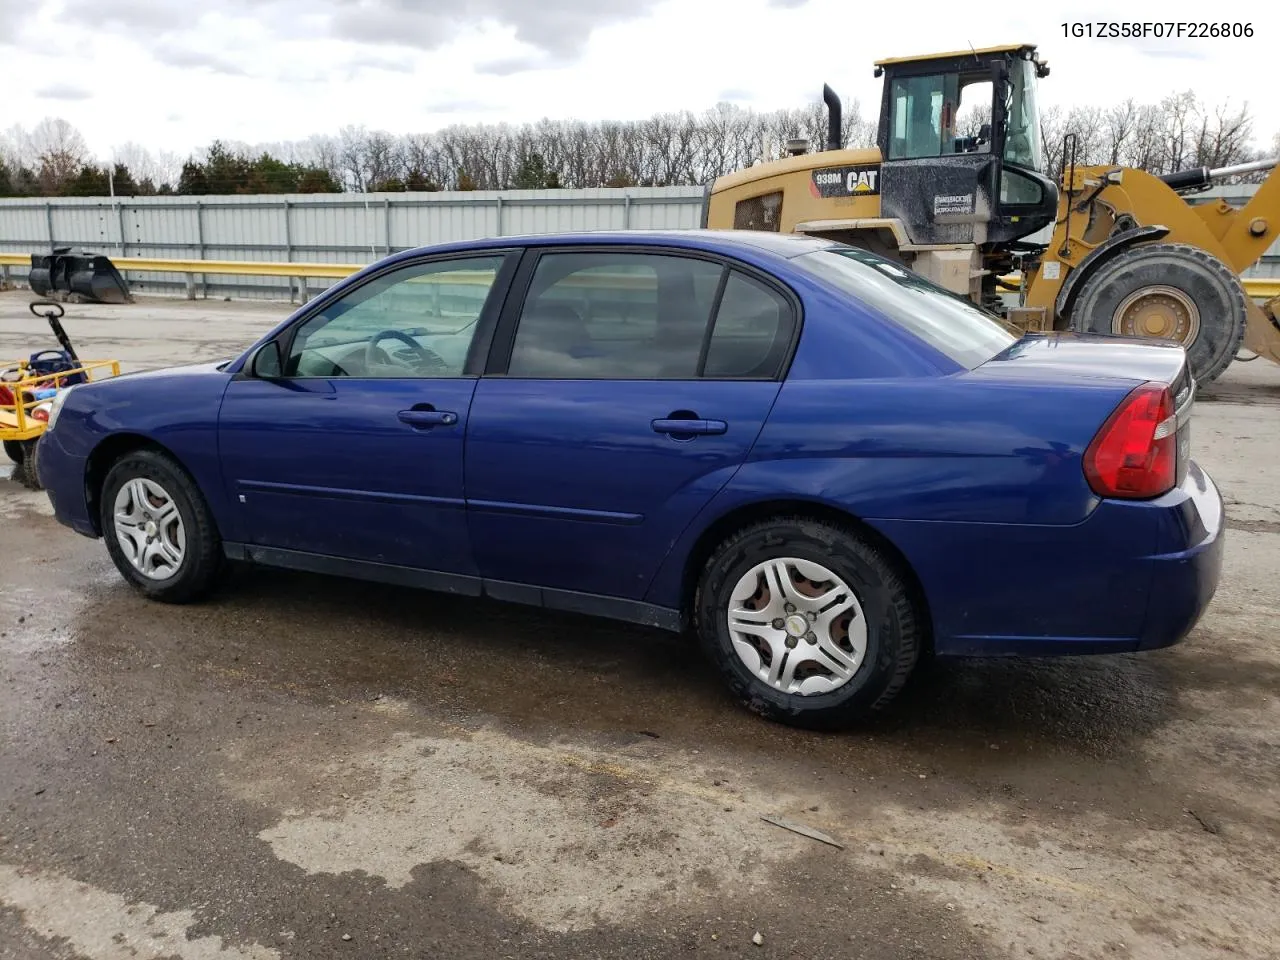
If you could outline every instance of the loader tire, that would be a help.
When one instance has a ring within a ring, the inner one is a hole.
[[[1237,274],[1210,253],[1195,246],[1175,243],[1151,243],[1125,250],[1097,268],[1082,286],[1072,308],[1068,326],[1075,331],[1144,338],[1171,339],[1184,345],[1192,375],[1199,384],[1211,382],[1224,372],[1236,356],[1243,342],[1247,320],[1247,296]]]

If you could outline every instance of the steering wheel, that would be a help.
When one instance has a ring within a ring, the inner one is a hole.
[[[377,333],[368,341],[365,352],[364,363],[366,369],[379,365],[394,364],[408,370],[415,369],[409,364],[394,357],[377,346],[379,342],[385,339],[397,339],[407,345],[418,357],[422,367],[444,370],[447,366],[442,358],[434,352],[424,347],[407,334],[395,329],[386,329]]]

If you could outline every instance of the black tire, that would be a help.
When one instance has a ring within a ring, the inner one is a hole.
[[[807,729],[832,730],[844,729],[886,707],[909,679],[924,645],[924,619],[917,609],[908,581],[896,562],[855,530],[802,517],[783,517],[756,524],[731,536],[718,546],[705,566],[695,596],[695,625],[701,644],[721,674],[734,698],[744,707],[772,721]],[[725,615],[736,583],[756,565],[771,558],[792,557],[821,564],[851,587],[863,609],[867,627],[867,652],[851,678],[833,691],[806,695],[784,692],[754,674],[735,650]]]
[[[5,440],[3,443],[3,450],[5,454],[14,464],[21,465],[24,453],[22,445],[19,441],[11,440]]]
[[[1205,250],[1185,244],[1155,243],[1140,245],[1122,252],[1099,267],[1084,283],[1070,310],[1069,327],[1077,332],[1136,335],[1131,331],[1116,330],[1117,313],[1128,297],[1144,289],[1162,286],[1180,291],[1194,306],[1199,318],[1199,332],[1188,342],[1183,343],[1193,377],[1201,384],[1212,382],[1228,368],[1241,348],[1247,323],[1247,297],[1239,278],[1231,269]]]
[[[195,482],[184,469],[169,456],[153,450],[138,450],[124,455],[112,465],[106,476],[99,501],[101,526],[109,554],[124,579],[141,594],[149,599],[176,604],[190,603],[204,598],[219,584],[226,566],[221,539],[206,501]],[[186,548],[177,573],[165,580],[150,579],[135,568],[124,553],[115,532],[114,505],[118,493],[127,482],[138,478],[150,480],[158,484],[177,506],[185,534]]]
[[[23,485],[29,489],[36,490],[42,489],[38,475],[38,439],[21,442],[21,453],[22,459],[17,471],[19,478]]]

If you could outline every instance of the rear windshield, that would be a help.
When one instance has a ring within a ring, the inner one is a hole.
[[[958,363],[971,369],[991,359],[1018,339],[996,317],[964,298],[937,285],[896,262],[855,247],[836,245],[823,250],[800,255],[792,261],[814,275],[831,283],[899,324]]]

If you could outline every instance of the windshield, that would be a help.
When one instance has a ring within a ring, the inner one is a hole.
[[[796,257],[793,262],[883,314],[966,368],[971,369],[990,359],[1018,340],[996,317],[969,301],[937,285],[895,262],[855,247],[835,245],[830,248]]]
[[[1035,65],[1032,61],[1019,59],[1011,64],[1009,76],[1010,84],[1008,100],[1006,106],[1008,125],[1003,159],[1008,163],[1041,173],[1045,172],[1045,166],[1038,108],[1036,97],[1036,78]]]

